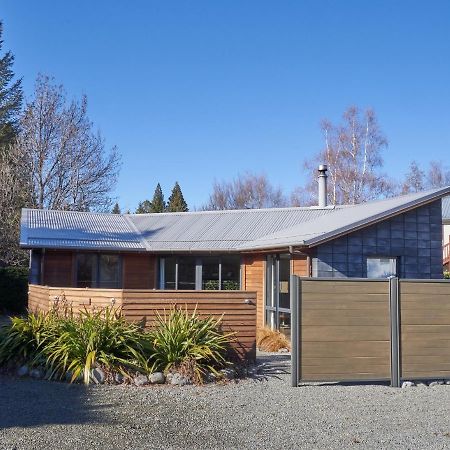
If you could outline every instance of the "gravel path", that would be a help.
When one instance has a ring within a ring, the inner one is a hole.
[[[267,367],[264,377],[222,385],[175,387],[164,386],[141,388],[118,386],[85,387],[52,382],[0,378],[0,449],[73,449],[100,448],[104,449],[147,448],[157,449],[252,448],[450,448],[450,386],[420,387],[396,389],[380,385],[319,385],[290,388],[287,357],[279,355]]]

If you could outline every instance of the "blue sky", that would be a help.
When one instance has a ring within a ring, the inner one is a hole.
[[[139,201],[152,196],[156,183],[160,181],[167,198],[174,183],[178,179],[190,207],[199,206],[207,200],[214,179],[229,179],[246,170],[266,173],[272,182],[288,192],[304,181],[302,161],[323,146],[318,122],[325,117],[337,122],[347,106],[373,107],[390,142],[385,155],[386,171],[393,176],[395,171],[404,172],[412,158],[424,164],[430,159],[447,160],[450,148],[450,2],[446,1],[299,1],[85,1],[69,2],[0,0],[0,18],[4,23],[4,48],[12,50],[16,57],[15,70],[23,79],[26,95],[31,94],[37,72],[54,76],[72,96],[88,95],[89,115],[106,139],[108,146],[116,144],[123,156],[123,165],[116,194],[122,207],[134,209]]]

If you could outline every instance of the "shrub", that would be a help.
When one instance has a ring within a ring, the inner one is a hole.
[[[15,313],[21,313],[25,311],[27,303],[28,281],[28,268],[24,267],[5,267],[0,269],[0,313],[10,312]]]
[[[166,372],[172,369],[189,369],[188,375],[192,377],[194,381],[201,382],[207,370],[217,374],[217,368],[224,366],[227,362],[224,356],[235,333],[221,333],[220,328],[222,317],[216,319],[212,317],[200,318],[195,309],[191,314],[186,310],[174,308],[166,316],[157,315],[157,325],[151,333],[155,362],[158,368]]]
[[[276,352],[284,348],[290,350],[290,343],[286,336],[282,333],[278,331],[274,330],[268,327],[264,327],[257,330],[257,338],[256,343],[259,350],[271,352]]]

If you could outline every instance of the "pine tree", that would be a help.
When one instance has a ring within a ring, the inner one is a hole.
[[[151,204],[151,212],[154,213],[160,213],[164,212],[166,207],[164,199],[164,196],[161,188],[160,183],[158,183],[155,189],[154,195]]]
[[[0,60],[0,150],[4,149],[6,145],[11,143],[18,130],[18,121],[22,103],[23,95],[21,83],[21,78],[13,82],[14,74],[12,68],[14,61],[14,55],[8,50]],[[3,28],[2,22],[0,22],[0,50],[1,52],[3,42],[2,38]]]
[[[139,203],[135,213],[138,214],[147,214],[152,212],[152,203],[148,200],[144,200],[144,201]]]
[[[171,194],[168,201],[167,210],[169,212],[188,212],[188,206],[184,198],[180,186],[176,181]]]
[[[121,214],[121,211],[118,203],[116,202],[113,209],[112,208],[112,213],[115,214]]]

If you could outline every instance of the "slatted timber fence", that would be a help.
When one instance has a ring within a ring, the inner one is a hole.
[[[390,380],[393,386],[399,386],[402,379],[423,379],[450,378],[450,280],[407,280],[393,277],[389,279],[344,279],[302,278],[291,276],[292,335],[292,385],[297,387],[300,381],[361,381]]]
[[[232,345],[232,354],[241,359],[255,360],[256,354],[256,292],[240,291],[178,291],[121,289],[81,288],[59,288],[29,284],[28,307],[31,312],[48,311],[57,306],[63,304],[71,307],[74,312],[86,309],[97,309],[111,306],[120,307],[125,318],[130,321],[143,322],[148,329],[154,325],[158,313],[162,316],[172,308],[176,306],[192,312],[195,308],[201,317],[211,316],[217,318],[223,316],[221,328],[225,332],[235,332],[235,341]]]

